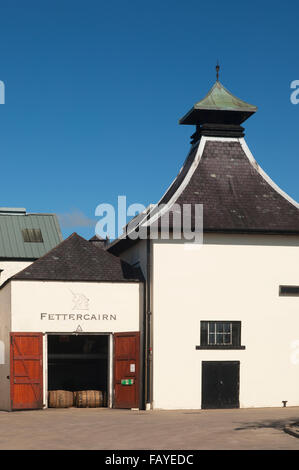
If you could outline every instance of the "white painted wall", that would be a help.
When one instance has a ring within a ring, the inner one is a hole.
[[[0,360],[2,342],[5,349],[5,364],[0,364],[0,410],[10,410],[10,383],[6,377],[11,374],[9,370],[10,364],[9,357],[10,351],[9,332],[42,332],[73,333],[79,325],[84,333],[92,333],[140,331],[142,338],[143,320],[143,283],[103,283],[20,281],[14,280],[10,282],[0,290]],[[44,403],[47,403],[47,334],[43,341],[43,352]],[[100,315],[100,319],[93,319],[92,315]],[[78,295],[84,296],[81,300],[78,304]],[[77,320],[77,315],[81,315],[82,319]],[[112,375],[109,380],[111,385]],[[102,315],[108,315],[107,319]],[[41,314],[45,314],[41,319]]]
[[[17,273],[24,269],[31,264],[32,264],[32,261],[0,261],[0,270],[4,270],[0,273],[0,286],[8,279]]]
[[[10,319],[11,303],[10,305],[11,297],[11,287],[8,283],[0,292],[0,410],[10,410],[10,380],[6,377],[10,375]]]
[[[299,285],[299,237],[230,235],[219,235],[205,234],[204,244],[200,249],[188,251],[181,242],[153,242],[153,314],[154,342],[153,346],[154,408],[170,409],[189,408],[197,409],[201,407],[201,362],[205,360],[229,360],[240,361],[240,407],[255,407],[282,406],[282,400],[288,400],[287,406],[299,406],[299,297],[278,297],[279,285]],[[238,320],[242,322],[241,343],[246,346],[246,350],[196,350],[195,346],[200,344],[200,320]]]
[[[12,287],[12,305],[11,309],[12,319],[11,329],[15,332],[74,332],[79,325],[83,332],[116,332],[139,331],[142,305],[142,285],[138,283],[106,283],[80,282],[18,281],[11,281]],[[84,296],[86,303],[79,305],[76,299],[78,295]],[[92,315],[101,316],[100,320],[92,318]],[[114,320],[110,315],[117,316]],[[108,319],[102,317],[107,314]]]

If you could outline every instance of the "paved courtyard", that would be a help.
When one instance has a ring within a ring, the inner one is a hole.
[[[51,409],[38,411],[0,412],[0,449],[137,449],[295,449],[299,450],[299,439],[283,432],[284,426],[299,421],[299,407],[291,408],[242,409],[234,410],[191,410],[169,411],[143,411],[96,409]]]

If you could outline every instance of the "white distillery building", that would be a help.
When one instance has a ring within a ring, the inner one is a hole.
[[[137,219],[136,228],[145,229],[148,236],[143,240],[124,235],[109,245],[95,238],[88,241],[74,234],[41,257],[4,281],[0,289],[0,341],[3,351],[0,367],[0,409],[8,410],[46,407],[48,390],[100,389],[107,392],[108,406],[122,408],[180,409],[255,407],[299,406],[299,400],[299,317],[298,313],[299,303],[299,206],[266,175],[255,160],[245,142],[243,123],[256,111],[255,107],[235,97],[217,80],[207,96],[199,102],[180,120],[180,124],[196,126],[189,153],[179,174],[157,204],[149,208],[144,216]],[[203,243],[200,247],[185,239],[163,239],[162,210],[170,214],[170,230],[174,229],[173,205],[179,206],[203,204]],[[149,233],[152,220],[158,221],[158,237],[151,240]]]
[[[146,226],[151,213],[157,220],[160,205],[166,204],[170,210],[174,203],[183,208],[184,204],[203,204],[203,245],[200,249],[188,250],[188,244],[183,240],[137,240],[122,237],[111,245],[109,250],[135,266],[140,265],[146,279],[146,403],[154,409],[184,409],[282,406],[282,401],[287,401],[287,406],[299,406],[299,226],[299,205],[280,189],[258,165],[246,144],[242,123],[256,111],[255,107],[235,97],[217,80],[205,98],[199,102],[180,120],[180,124],[197,126],[192,136],[191,149],[178,175],[156,206],[150,209],[140,226]]]
[[[49,390],[102,390],[107,396],[106,406],[124,408],[139,408],[142,401],[142,382],[143,367],[141,362],[143,343],[143,277],[139,268],[134,268],[121,259],[104,250],[101,241],[95,240],[87,241],[74,233],[46,254],[3,283],[0,290],[0,339],[3,349],[3,359],[0,365],[0,410],[36,409],[47,407]]]

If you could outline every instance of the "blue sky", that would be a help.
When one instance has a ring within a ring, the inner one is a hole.
[[[290,103],[290,83],[299,78],[299,3],[294,1],[222,1],[204,2],[192,0],[111,1],[77,0],[26,1],[2,0],[0,7],[0,78],[6,85],[6,104],[0,106],[1,206],[24,206],[31,212],[53,212],[65,215],[64,237],[75,231],[86,237],[93,236],[92,222],[96,206],[102,202],[116,204],[118,195],[126,195],[128,204],[139,202],[145,205],[157,201],[179,171],[189,148],[189,137],[193,132],[192,126],[178,126],[178,120],[193,104],[204,96],[215,81],[215,65],[218,57],[221,65],[220,81],[238,97],[258,106],[259,110],[246,124],[246,140],[256,159],[273,180],[294,198],[299,201],[298,171],[299,167],[299,106]]]

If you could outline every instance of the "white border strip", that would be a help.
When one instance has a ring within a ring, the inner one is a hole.
[[[293,205],[298,209],[299,209],[299,204],[280,188],[267,174],[259,165],[253,156],[244,138],[239,138],[241,139],[238,139],[243,150],[245,154],[254,168],[263,178],[271,187],[289,202]]]
[[[169,209],[175,202],[188,184],[194,173],[202,157],[203,152],[205,144],[207,139],[206,137],[202,137],[198,146],[198,148],[192,164],[189,169],[184,179],[179,187],[166,205],[152,217],[151,217],[149,221],[145,220],[143,226],[149,226],[165,213],[169,210]],[[184,166],[183,166],[178,174],[169,187],[160,199],[157,204],[158,206],[167,193],[169,189],[176,180],[182,171]],[[192,148],[189,153],[192,152]],[[149,217],[151,213],[150,211]]]

